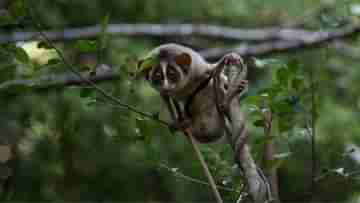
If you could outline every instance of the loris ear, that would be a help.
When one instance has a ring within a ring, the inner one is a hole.
[[[151,71],[151,67],[143,67],[147,65],[149,66],[149,64],[146,64],[146,59],[142,59],[138,61],[137,65],[137,69],[135,73],[135,77],[133,78],[138,79],[139,79],[145,76],[145,79],[148,80],[149,78],[149,72]]]
[[[175,60],[176,64],[182,67],[185,66],[190,66],[192,60],[191,57],[188,53],[182,53],[180,54],[175,57]]]
[[[149,77],[149,74],[151,70],[152,70],[155,65],[160,63],[159,56],[155,55],[150,55],[152,56],[147,56],[147,57],[142,59],[138,61],[137,68],[137,78],[138,78],[145,75],[145,77],[148,81]]]

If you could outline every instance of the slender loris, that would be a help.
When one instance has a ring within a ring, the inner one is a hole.
[[[232,145],[236,149],[239,144],[238,142],[243,142],[244,139],[237,139],[245,137],[243,117],[240,111],[238,99],[230,99],[228,94],[229,80],[224,72],[220,73],[220,82],[219,80],[220,94],[215,95],[214,88],[214,80],[211,76],[218,64],[223,63],[227,64],[238,63],[241,59],[239,55],[235,54],[229,54],[223,57],[218,63],[212,64],[205,61],[198,53],[191,49],[177,44],[166,44],[155,48],[138,64],[147,81],[149,81],[152,87],[159,91],[167,106],[174,122],[179,126],[183,126],[190,127],[192,134],[196,140],[202,143],[206,143],[216,141],[225,134],[224,123],[216,105],[216,95],[220,96],[218,101],[229,100],[225,113],[227,117],[226,126],[231,132],[233,136],[229,136]],[[237,85],[241,92],[247,87],[247,80],[241,80]],[[172,110],[174,105],[176,111]]]

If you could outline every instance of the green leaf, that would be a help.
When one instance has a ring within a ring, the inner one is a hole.
[[[283,116],[279,118],[278,125],[279,132],[281,133],[289,131],[294,126],[293,119],[291,117],[287,116]]]
[[[39,48],[46,49],[53,49],[53,46],[47,42],[46,41],[42,41],[37,44],[37,48],[38,48],[41,49]]]
[[[291,83],[293,89],[294,88],[295,90],[299,90],[303,88],[304,88],[304,78],[298,77],[297,77],[293,79]]]
[[[75,43],[75,47],[78,51],[83,52],[93,52],[97,51],[98,47],[98,43],[96,41],[88,40],[79,40]]]
[[[88,96],[90,97],[83,97],[81,101],[84,105],[85,109],[90,111],[93,110],[94,110],[95,106],[95,105],[97,102],[95,98]]]
[[[15,50],[15,58],[20,62],[24,64],[28,64],[30,63],[30,59],[28,55],[23,48],[19,47],[16,47]]]
[[[146,142],[150,142],[150,136],[147,136],[146,132],[148,132],[148,120],[142,117],[136,117],[136,125],[135,132],[137,140],[141,140]]]
[[[82,88],[80,92],[80,97],[82,97],[82,98],[94,96],[95,91],[94,90],[93,88]]]
[[[266,88],[263,89],[259,91],[259,93],[263,98],[268,97],[269,97],[269,101],[272,101],[281,91],[281,89],[279,85],[273,85],[272,87]]]
[[[1,64],[0,69],[0,81],[5,81],[10,80],[14,78],[16,74],[16,69],[17,65],[14,63],[10,63],[8,64]]]
[[[138,64],[138,72],[142,72],[152,68],[154,65],[158,64],[160,60],[158,56],[151,56],[147,57],[141,60],[140,61]]]
[[[312,108],[311,115],[313,122],[316,122],[318,119],[320,115],[319,111],[318,110],[316,106],[313,110]]]
[[[10,3],[11,1],[9,8],[10,15],[14,18],[18,18],[24,16],[25,14],[25,8],[24,1],[22,0],[11,0]]]
[[[326,14],[328,13],[322,13],[320,16],[320,21],[322,26],[326,28],[335,28],[341,25],[340,21],[341,21],[337,16]]]
[[[253,60],[254,58],[254,65],[258,68],[263,68],[267,66],[276,66],[281,65],[282,67],[283,63],[281,60],[273,58],[261,59],[255,58],[254,56]]]
[[[56,58],[51,58],[53,59],[49,59],[46,65],[56,65],[62,63],[62,61],[60,59]]]
[[[292,105],[285,101],[281,101],[273,103],[272,103],[270,107],[271,107],[272,111],[273,112],[277,114],[293,113],[294,111],[294,109]]]
[[[107,135],[109,137],[116,137],[117,135],[117,133],[115,129],[110,126],[105,124],[103,127],[103,130],[106,136]]]
[[[0,85],[0,93],[15,94],[22,94],[24,93],[32,90],[35,84],[30,84],[14,83],[16,84],[11,84],[3,89],[2,88]]]
[[[253,126],[260,127],[265,127],[266,125],[266,124],[265,120],[261,119],[260,120],[256,120],[253,124],[255,125]]]
[[[268,65],[267,61],[263,59],[264,60],[256,58],[254,56],[253,60],[254,58],[254,63],[255,67],[259,68],[263,68]]]
[[[287,158],[292,155],[292,152],[286,152],[282,153],[276,154],[273,156],[275,159],[282,159]]]
[[[276,73],[276,78],[278,82],[279,82],[281,86],[286,87],[287,87],[289,79],[291,75],[290,71],[286,68],[279,68]]]
[[[14,18],[6,11],[3,11],[0,15],[0,26],[10,25],[11,24],[15,24],[16,22]]]
[[[298,59],[297,58],[290,60],[287,64],[287,66],[290,72],[294,75],[296,75],[300,69],[301,64],[300,63]]]
[[[160,118],[160,112],[156,112],[152,114],[152,118],[156,120],[159,120]]]
[[[264,97],[256,95],[251,95],[253,96],[249,96],[244,99],[244,102],[248,104],[253,104],[251,105],[259,106],[263,103]]]
[[[274,159],[269,161],[265,164],[265,168],[268,170],[272,170],[277,169],[284,163],[284,159]]]
[[[283,164],[284,164],[285,160],[291,155],[291,152],[287,152],[285,153],[275,154],[272,160],[271,160],[266,163],[266,167],[268,170],[272,170],[277,169]]]

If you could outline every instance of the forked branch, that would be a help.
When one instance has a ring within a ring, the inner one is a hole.
[[[230,120],[231,116],[228,115],[232,113],[234,106],[231,105],[235,98],[240,97],[247,89],[247,83],[246,79],[247,69],[241,57],[235,53],[231,53],[224,56],[217,65],[212,75],[214,82],[214,89],[217,111],[221,117],[223,127],[226,131],[227,138],[235,154],[235,159],[240,168],[243,175],[248,186],[248,191],[253,202],[259,203],[272,198],[269,190],[268,183],[261,171],[256,165],[250,153],[249,148],[246,143],[247,134],[244,122],[240,130],[228,129],[226,122],[239,122]],[[229,74],[229,82],[227,91],[223,97],[221,94],[221,75],[224,71],[225,68],[235,68],[232,74]],[[239,203],[242,197],[241,195],[238,201]],[[235,101],[237,106],[239,104]],[[270,193],[269,197],[266,196]]]

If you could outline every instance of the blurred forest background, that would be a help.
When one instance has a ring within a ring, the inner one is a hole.
[[[174,42],[184,44],[204,53],[213,48],[230,48],[236,45],[255,45],[274,42],[278,39],[251,40],[220,37],[166,35],[141,33],[108,34],[104,31],[111,25],[153,23],[166,25],[189,24],[205,24],[227,26],[240,29],[297,28],[313,32],[322,31],[329,32],[343,30],[360,22],[360,0],[323,1],[313,0],[253,0],[249,1],[229,0],[189,0],[175,1],[153,0],[36,0],[1,0],[0,5],[0,123],[0,197],[2,201],[81,202],[197,202],[214,201],[205,177],[189,143],[181,133],[171,134],[167,127],[156,121],[158,117],[165,120],[169,117],[158,94],[145,81],[132,78],[137,60],[154,47],[164,43]],[[241,100],[242,108],[246,114],[251,151],[259,166],[277,171],[280,201],[285,202],[304,202],[310,199],[315,202],[360,202],[360,97],[359,40],[355,34],[349,38],[327,41],[316,46],[303,47],[290,51],[247,54],[246,58],[249,68],[250,91]],[[244,188],[241,176],[234,169],[233,155],[228,146],[200,145],[218,185],[225,188],[220,191],[226,202],[235,202]],[[56,51],[61,52],[68,63],[84,74],[95,74],[110,71],[110,76],[100,79],[97,84],[106,91],[125,103],[145,112],[150,112],[155,120],[135,113],[110,101],[92,87],[78,81]],[[66,35],[55,37],[49,36],[53,44],[49,44],[42,36],[17,40],[15,33],[36,32],[43,30],[64,30],[99,25],[100,30],[96,35],[77,37]],[[274,145],[275,153],[271,163],[264,163],[264,144],[269,142]],[[266,109],[273,113],[271,133],[266,134],[266,120],[261,113]],[[215,61],[222,56],[212,56],[208,60]]]

